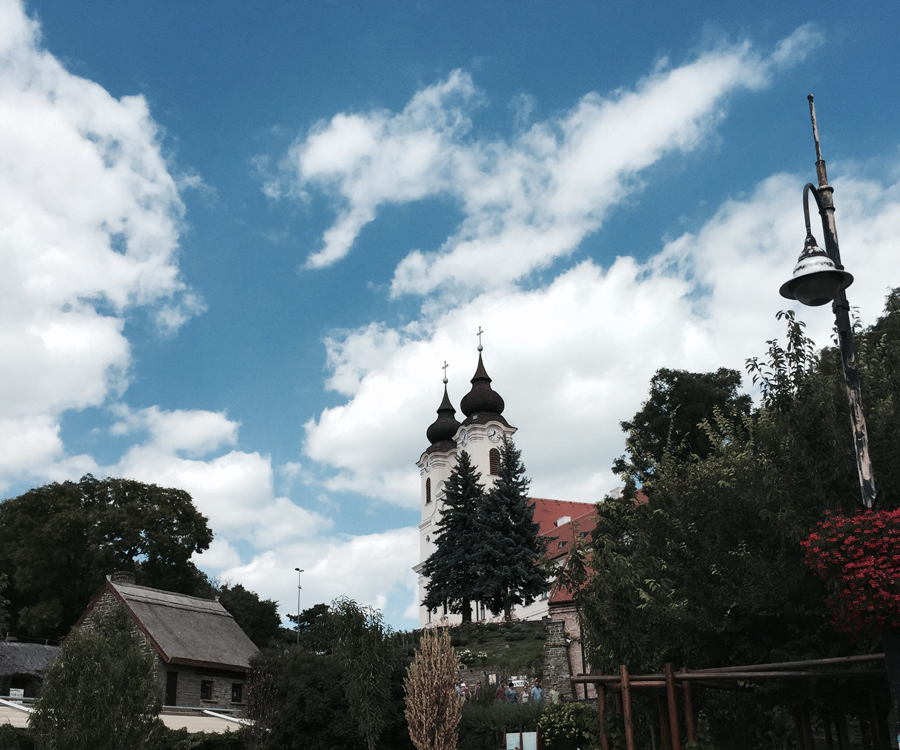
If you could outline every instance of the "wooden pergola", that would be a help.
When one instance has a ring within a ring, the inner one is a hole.
[[[681,686],[687,742],[692,742],[696,739],[692,692],[693,687],[727,690],[743,690],[748,688],[742,683],[766,680],[806,680],[820,678],[885,679],[886,672],[882,669],[853,669],[857,667],[884,661],[884,654],[866,655],[693,670],[684,668],[676,672],[671,664],[666,664],[664,672],[644,675],[630,675],[626,665],[620,666],[618,674],[580,674],[572,678],[573,684],[592,684],[596,686],[599,712],[602,750],[609,750],[609,742],[605,733],[604,718],[607,690],[617,694],[617,709],[623,715],[626,750],[635,750],[631,697],[631,691],[635,689],[665,690],[665,699],[660,699],[660,725],[663,749],[681,750],[681,735],[677,704],[677,685]],[[805,717],[795,714],[800,750],[813,750],[812,732],[808,713]],[[848,747],[845,728],[838,731],[838,749],[844,750]],[[877,745],[888,747],[886,728],[877,739]],[[830,729],[825,737],[831,750]]]

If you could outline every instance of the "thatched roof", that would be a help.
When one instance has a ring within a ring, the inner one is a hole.
[[[236,622],[232,616],[218,601],[179,594],[137,585],[128,581],[108,579],[104,587],[87,609],[78,624],[84,620],[107,590],[126,607],[136,625],[144,634],[165,662],[245,672],[249,669],[249,659],[258,652],[257,648]]]
[[[0,641],[0,677],[16,675],[31,675],[43,678],[46,670],[58,653],[58,647],[40,644],[24,643],[13,641]]]

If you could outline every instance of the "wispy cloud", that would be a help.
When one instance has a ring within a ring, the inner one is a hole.
[[[640,188],[642,171],[671,153],[692,151],[701,145],[723,115],[726,96],[739,89],[758,89],[766,86],[775,70],[794,63],[823,40],[812,28],[805,25],[781,42],[769,56],[756,52],[748,42],[717,47],[678,67],[659,66],[631,89],[604,96],[590,92],[565,114],[532,125],[509,140],[481,138],[471,124],[475,106],[484,99],[467,73],[455,71],[444,80],[418,92],[401,112],[374,111],[363,114],[340,114],[312,129],[292,147],[286,163],[297,194],[317,189],[333,196],[339,216],[323,236],[323,247],[308,256],[307,265],[317,269],[345,258],[362,230],[384,204],[409,202],[436,195],[450,196],[461,208],[462,221],[439,249],[411,251],[395,269],[391,293],[424,295],[442,287],[471,293],[506,286],[572,252],[587,235],[599,228],[611,209]]]

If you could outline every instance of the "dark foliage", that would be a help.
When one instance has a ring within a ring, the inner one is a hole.
[[[472,570],[480,536],[479,516],[485,497],[479,474],[472,465],[468,454],[461,450],[457,457],[457,463],[444,486],[444,494],[436,532],[436,549],[424,564],[423,575],[429,579],[423,605],[433,610],[445,604],[450,612],[461,613],[464,623],[472,620],[471,602],[477,599],[476,578],[481,571]]]
[[[266,647],[280,638],[282,628],[280,618],[277,611],[278,603],[272,600],[261,600],[258,594],[246,589],[240,584],[233,585],[224,584],[218,588],[219,602],[234,618],[237,623],[252,641],[260,648]]]
[[[640,453],[648,460],[616,463],[631,487],[641,485],[648,501],[639,503],[633,493],[598,505],[599,521],[589,553],[594,573],[578,598],[593,668],[610,672],[624,662],[633,672],[658,671],[666,661],[695,668],[864,653],[880,645],[870,641],[853,642],[830,627],[824,586],[804,567],[801,543],[827,511],[853,513],[859,505],[859,486],[839,354],[834,348],[816,349],[792,313],[782,313],[789,330],[784,348],[774,339],[764,362],[748,360],[748,370],[762,391],[762,404],[750,414],[727,378],[718,403],[708,399],[689,443],[681,438],[691,425],[676,426],[682,403],[654,398],[655,379],[649,401],[669,411],[670,432],[661,443],[663,421],[645,420],[646,407],[628,424],[630,446],[651,446]],[[885,314],[873,327],[857,331],[857,349],[881,508],[897,508],[900,476],[895,456],[900,454],[900,298],[895,290],[888,298]],[[848,709],[849,694],[838,686],[805,682],[756,690],[750,702],[738,694],[702,698],[711,747],[771,748],[792,707],[803,700],[825,708]],[[697,389],[683,388],[682,393],[705,393],[719,374],[679,374],[681,387],[696,379]]]
[[[160,688],[155,674],[155,655],[143,648],[143,642],[124,607],[118,606],[110,610],[97,613],[88,626],[77,629],[65,640],[56,659],[49,668],[29,722],[39,750],[118,750],[123,747],[139,747],[150,734],[162,705]]]
[[[318,605],[301,613],[301,644],[263,650],[255,661],[248,692],[248,715],[256,721],[256,726],[245,733],[249,747],[255,750],[306,748],[398,748],[411,748],[403,715],[402,684],[408,660],[406,642],[386,631],[377,611],[366,609],[347,599],[339,599],[330,606]]]
[[[539,563],[544,550],[538,533],[539,525],[533,521],[534,507],[528,499],[529,480],[525,476],[525,469],[521,461],[521,453],[511,440],[505,439],[500,449],[500,460],[497,480],[478,507],[476,522],[475,549],[468,565],[461,570],[473,569],[477,578],[473,598],[482,602],[495,614],[503,612],[507,621],[511,618],[511,606],[532,603],[549,585],[545,571]]]
[[[7,575],[10,583],[4,593],[10,599],[11,629],[33,637],[58,638],[66,634],[101,587],[107,574],[117,570],[135,571],[138,584],[189,594],[207,594],[211,589],[207,579],[190,560],[191,555],[207,549],[213,538],[205,517],[198,512],[186,492],[123,479],[98,480],[88,474],[77,483],[68,482],[45,485],[0,503],[0,575]]]

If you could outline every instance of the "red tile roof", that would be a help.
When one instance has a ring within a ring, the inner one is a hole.
[[[532,498],[534,506],[534,520],[540,524],[539,534],[548,540],[547,555],[551,560],[567,556],[574,543],[576,532],[585,542],[589,542],[597,523],[597,513],[595,504]],[[551,603],[559,604],[573,600],[573,593],[563,586],[554,585],[550,598]],[[642,490],[637,490],[637,502],[646,502],[647,498]],[[558,526],[556,522],[567,515],[570,519]]]

